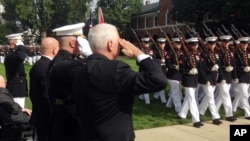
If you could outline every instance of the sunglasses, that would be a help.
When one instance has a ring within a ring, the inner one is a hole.
[[[148,44],[150,42],[146,41],[144,41],[142,42]]]
[[[198,42],[190,42],[187,44],[191,45],[195,46],[193,45],[198,45]]]

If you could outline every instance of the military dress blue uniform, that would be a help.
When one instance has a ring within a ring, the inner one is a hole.
[[[217,41],[217,37],[208,37],[205,39],[207,43],[204,47],[206,48],[201,54],[201,56],[204,60],[202,64],[202,67],[205,73],[206,74],[202,77],[201,75],[198,80],[202,87],[205,93],[205,94],[199,105],[199,113],[202,115],[204,115],[208,106],[212,117],[213,121],[212,123],[218,125],[222,123],[220,120],[220,116],[215,104],[215,101],[214,94],[217,82],[218,74],[221,73],[221,69],[218,69],[221,67],[219,55],[215,50],[216,43]]]
[[[233,110],[236,111],[239,104],[244,111],[245,115],[244,115],[246,119],[250,119],[250,108],[248,100],[249,96],[248,89],[250,85],[250,54],[247,50],[248,43],[249,39],[249,37],[242,37],[238,39],[240,42],[238,46],[238,48],[235,54],[236,62],[236,69],[239,81],[239,82],[237,85],[239,92],[235,97],[233,101]]]
[[[203,125],[200,121],[198,106],[196,99],[195,93],[197,88],[198,82],[198,73],[203,76],[204,74],[202,67],[201,68],[202,59],[200,56],[200,52],[197,50],[198,46],[198,39],[197,37],[189,36],[189,34],[185,35],[187,36],[186,41],[188,48],[182,56],[181,55],[180,71],[182,74],[182,84],[184,88],[185,94],[184,100],[182,104],[182,106],[178,114],[179,118],[186,118],[188,113],[188,111],[190,111],[192,118],[193,126],[198,128]]]
[[[236,120],[236,119],[233,115],[232,103],[231,98],[229,91],[231,86],[232,81],[233,82],[237,83],[238,80],[235,67],[235,63],[236,65],[234,53],[229,49],[229,42],[232,37],[231,35],[224,35],[219,37],[221,41],[221,44],[219,52],[220,60],[221,67],[218,69],[221,69],[221,73],[219,73],[217,81],[217,86],[219,90],[219,93],[215,100],[217,109],[218,111],[223,103],[224,109],[225,110],[226,120],[227,120],[232,122]]]
[[[180,56],[183,56],[183,52],[181,49],[180,39],[177,37],[175,37],[171,39],[173,43],[174,50],[175,52],[171,51],[173,50],[168,50],[169,59],[167,60],[166,61],[166,65],[168,69],[167,74],[166,72],[166,77],[170,86],[170,88],[168,100],[166,104],[166,107],[171,108],[172,106],[172,104],[174,104],[175,110],[178,113],[180,111],[181,107],[181,101],[183,98],[182,92],[181,89],[181,85],[182,75],[179,69]],[[175,48],[175,46],[180,46],[180,48]]]
[[[21,44],[13,48],[9,48],[5,58],[4,63],[6,73],[7,83],[7,88],[13,96],[15,101],[23,108],[24,108],[25,102],[25,97],[29,96],[28,95],[28,91],[27,82],[24,64],[24,61],[26,57],[26,50],[24,45]],[[21,34],[12,34],[7,36],[5,36],[9,39],[13,40],[17,39],[12,37],[16,37],[20,36],[21,38]],[[16,99],[22,99],[20,102]]]

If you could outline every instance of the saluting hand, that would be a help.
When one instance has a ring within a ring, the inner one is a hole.
[[[124,39],[119,39],[119,43],[121,48],[121,52],[125,55],[129,57],[131,57],[135,58],[140,55],[143,54],[144,54],[140,49],[128,41],[127,41]]]

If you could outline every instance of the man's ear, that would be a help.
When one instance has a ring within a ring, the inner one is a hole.
[[[112,51],[113,45],[113,43],[110,39],[107,43],[107,49],[110,53]]]
[[[71,39],[69,43],[71,48],[76,48],[77,44],[76,40],[72,39],[72,41]]]

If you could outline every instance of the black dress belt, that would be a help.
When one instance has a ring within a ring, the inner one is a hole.
[[[17,77],[21,77],[19,76],[24,77],[27,75],[23,74],[16,73],[14,76]]]

